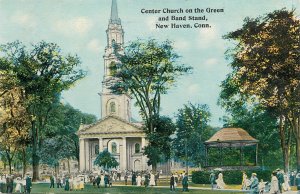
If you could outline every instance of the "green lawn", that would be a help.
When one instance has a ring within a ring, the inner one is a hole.
[[[77,194],[88,193],[94,193],[115,194],[129,194],[133,193],[140,194],[151,194],[172,193],[184,193],[180,190],[183,188],[178,188],[176,192],[172,192],[167,188],[162,188],[148,187],[150,188],[131,186],[114,186],[111,188],[103,188],[103,187],[99,189],[98,188],[94,188],[90,185],[86,185],[84,190],[82,191],[65,191],[61,188],[49,188],[49,184],[33,184],[32,192],[33,194],[44,193],[51,194],[53,193],[58,194],[79,193]],[[190,189],[189,193],[193,193],[214,194],[220,194],[224,193],[228,194],[232,193],[237,194],[242,194],[238,192],[234,192],[224,191],[225,192],[218,191],[202,190]]]

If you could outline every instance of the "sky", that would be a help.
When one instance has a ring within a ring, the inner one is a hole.
[[[257,17],[278,9],[285,8],[289,9],[296,8],[296,12],[299,16],[300,0],[176,0],[117,0],[119,17],[125,32],[125,43],[138,39],[145,39],[154,38],[160,41],[168,39],[174,42],[174,48],[181,57],[179,62],[193,67],[193,73],[178,78],[176,85],[162,98],[162,114],[172,117],[188,102],[208,105],[212,116],[210,124],[216,127],[222,127],[221,118],[227,114],[217,103],[220,91],[220,85],[230,71],[229,62],[223,53],[234,44],[222,39],[222,35],[242,27],[244,17]],[[93,114],[100,118],[101,107],[99,93],[102,89],[101,84],[104,69],[103,62],[104,50],[106,46],[106,31],[110,15],[111,0],[0,0],[0,43],[3,44],[17,40],[29,45],[44,41],[57,43],[65,54],[69,53],[78,55],[81,59],[82,63],[81,67],[87,72],[87,76],[67,91],[63,92],[62,101],[69,104],[83,112]],[[156,24],[168,24],[173,23],[194,25],[195,21],[158,21],[158,17],[175,16],[205,16],[207,21],[196,21],[200,23],[207,23],[212,27],[206,28],[173,29],[157,29]],[[162,10],[165,8],[175,10],[182,8],[184,13],[143,14],[140,10]],[[204,13],[185,13],[185,9],[204,9]],[[134,119],[140,120],[137,107],[132,107]],[[207,8],[224,10],[224,12],[214,13],[206,13]]]

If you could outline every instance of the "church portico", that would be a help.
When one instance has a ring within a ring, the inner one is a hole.
[[[129,136],[119,137],[121,136],[114,136],[111,134],[107,134],[98,138],[93,137],[93,138],[89,137],[81,138],[80,141],[81,144],[84,144],[84,147],[81,147],[80,154],[80,171],[92,171],[99,170],[99,167],[95,166],[94,162],[98,154],[102,151],[106,149],[109,151],[118,162],[119,164],[118,168],[122,170],[133,170],[137,171],[149,169],[146,166],[146,161],[143,154],[142,143],[145,139],[145,137]]]

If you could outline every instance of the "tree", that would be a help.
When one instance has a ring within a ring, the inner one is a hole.
[[[119,164],[116,160],[106,148],[104,151],[99,153],[99,154],[96,158],[94,162],[94,165],[98,165],[100,167],[104,168],[106,171],[112,168],[115,168],[120,165]]]
[[[125,93],[134,97],[136,101],[136,105],[140,108],[140,113],[145,123],[145,129],[148,135],[156,132],[155,129],[155,121],[159,118],[159,114],[161,105],[161,95],[166,93],[175,83],[179,76],[190,72],[191,68],[178,63],[179,55],[174,50],[170,41],[165,41],[160,43],[153,39],[146,41],[137,40],[132,42],[125,48],[124,53],[116,44],[114,49],[115,51],[114,55],[118,58],[119,62],[114,62],[110,64],[111,75],[116,79],[114,80],[109,80],[110,87],[114,93],[119,94]],[[156,164],[152,164],[155,171]]]
[[[35,45],[32,45],[32,49],[28,51],[26,47],[17,41],[15,42],[6,44],[1,46],[1,50],[0,71],[11,76],[12,80],[16,80],[17,86],[23,88],[27,115],[30,116],[31,129],[30,130],[32,146],[32,156],[33,178],[34,181],[39,178],[39,173],[38,171],[40,158],[38,154],[43,141],[43,135],[49,114],[55,104],[59,102],[61,92],[69,88],[78,80],[84,77],[84,72],[78,68],[80,61],[78,56],[66,55],[65,57],[61,52],[60,48],[55,43],[47,43],[43,41]],[[11,88],[12,84],[9,82],[2,83],[4,91]]]
[[[178,110],[176,117],[176,137],[173,141],[173,145],[175,152],[175,156],[185,161],[186,165],[186,170],[188,173],[188,161],[192,162],[198,165],[203,165],[205,160],[205,153],[204,142],[210,137],[212,129],[208,125],[209,119],[210,121],[211,114],[207,105],[195,104],[189,103],[184,105],[184,107]]]
[[[232,59],[231,66],[233,69],[232,73],[228,75],[224,83],[230,84],[231,89],[236,91],[242,98],[247,99],[251,98],[265,107],[272,110],[274,114],[279,119],[278,128],[281,139],[281,146],[283,150],[283,157],[285,161],[285,170],[288,170],[290,146],[291,136],[295,137],[297,144],[297,167],[300,171],[300,129],[299,122],[300,116],[299,112],[300,108],[300,75],[299,60],[300,54],[299,50],[300,42],[300,20],[296,18],[294,10],[290,11],[283,9],[270,13],[263,17],[259,17],[254,19],[246,18],[242,28],[227,34],[224,38],[229,40],[233,40],[237,43],[235,47],[227,52],[227,56]],[[230,96],[234,98],[236,93],[234,93]]]
[[[42,162],[47,164],[56,168],[58,164],[61,159],[76,159],[79,163],[79,141],[78,137],[76,133],[78,130],[81,124],[90,124],[96,122],[96,116],[89,114],[84,113],[74,108],[68,104],[59,104],[55,107],[54,107],[49,116],[47,124],[45,127],[45,139],[41,149],[41,156]]]
[[[155,121],[154,125],[156,132],[147,134],[147,139],[149,143],[145,148],[144,153],[149,158],[148,165],[152,165],[152,169],[156,169],[157,162],[158,163],[166,161],[171,158],[172,150],[172,142],[171,135],[175,133],[176,127],[175,125],[170,118],[165,116],[161,116]]]
[[[23,100],[24,96],[23,95],[23,90],[19,87],[14,87],[8,90],[0,90],[3,91],[0,96],[0,108],[2,111],[0,119],[0,149],[2,149],[5,157],[8,162],[9,168],[9,173],[12,173],[12,163],[15,157],[18,152],[22,152],[23,168],[23,174],[25,174],[26,169],[26,165],[25,150],[29,142],[29,135],[30,121],[28,116],[26,112]],[[2,75],[0,80],[9,79],[6,75]],[[12,83],[14,81],[9,81]]]

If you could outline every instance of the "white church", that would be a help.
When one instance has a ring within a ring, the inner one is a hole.
[[[99,168],[93,164],[97,155],[105,149],[106,149],[119,161],[119,170],[132,170],[137,171],[151,169],[147,164],[147,157],[143,155],[143,147],[147,145],[146,136],[142,128],[142,123],[135,123],[131,121],[131,97],[125,94],[119,95],[113,94],[109,87],[110,83],[116,80],[110,74],[109,65],[117,60],[116,56],[114,55],[113,44],[117,44],[121,48],[119,52],[122,52],[124,47],[124,33],[118,13],[116,0],[112,0],[111,13],[107,31],[107,45],[105,49],[104,60],[104,75],[102,83],[102,92],[99,94],[101,99],[101,112],[102,118],[97,122],[93,124],[85,126],[81,126],[78,132],[80,152],[80,160],[79,171],[93,171]]]

